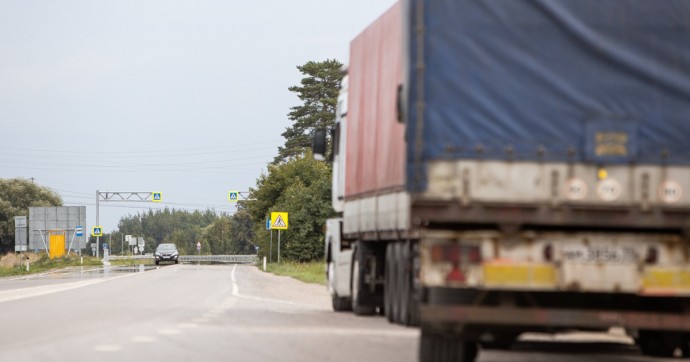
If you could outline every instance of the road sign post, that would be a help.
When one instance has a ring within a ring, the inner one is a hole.
[[[270,230],[270,235],[269,254],[269,262],[272,262],[272,236],[273,236],[271,228],[271,221],[269,217],[267,220],[266,218],[266,230]]]
[[[280,263],[281,236],[281,230],[288,230],[288,212],[271,212],[271,230],[275,229],[278,230],[278,245],[277,262]]]
[[[279,228],[278,233],[278,244],[277,257],[277,261],[279,265],[280,263],[280,257],[281,239],[281,231]]]

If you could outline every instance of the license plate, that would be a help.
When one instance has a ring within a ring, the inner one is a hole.
[[[564,246],[562,254],[564,261],[592,262],[605,263],[635,263],[640,259],[637,252],[633,247],[619,246],[610,246],[602,245],[588,246],[575,245],[571,246]]]

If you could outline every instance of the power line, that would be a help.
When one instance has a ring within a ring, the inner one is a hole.
[[[154,154],[149,157],[159,157],[155,154],[171,152],[178,153],[181,151],[194,151],[211,150],[241,148],[246,149],[245,146],[269,145],[274,146],[278,143],[285,141],[283,140],[278,140],[274,141],[257,142],[242,144],[236,144],[221,146],[214,146],[191,148],[177,148],[162,150],[148,150],[126,151],[77,151],[67,150],[45,149],[36,149],[22,148],[6,147],[0,146],[0,149],[12,150],[24,152],[46,152],[50,154],[60,153],[67,154],[77,154],[81,156],[93,154],[96,155],[105,155],[109,154],[114,155],[133,155],[140,157],[147,153]],[[216,151],[215,153],[223,153],[226,151]],[[170,155],[171,157],[176,155]]]

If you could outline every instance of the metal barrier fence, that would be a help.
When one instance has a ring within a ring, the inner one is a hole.
[[[258,259],[257,255],[180,255],[178,259],[181,262],[206,262],[229,263],[257,263]],[[153,255],[133,255],[131,256],[109,256],[109,260],[118,260],[141,259],[148,259],[152,260],[154,259]]]

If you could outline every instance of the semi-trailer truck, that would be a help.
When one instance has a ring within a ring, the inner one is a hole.
[[[350,310],[361,315],[383,312],[391,322],[421,326],[420,359],[424,361],[472,361],[480,348],[508,348],[522,332],[625,328],[646,355],[670,356],[679,350],[688,356],[690,333],[690,38],[690,1],[603,0],[463,1],[406,0],[396,4],[351,41],[347,74],[343,79],[330,151],[326,152],[325,132],[316,132],[314,151],[320,157],[333,154],[333,206],[339,217],[327,220],[325,247],[328,283],[335,310]]]

